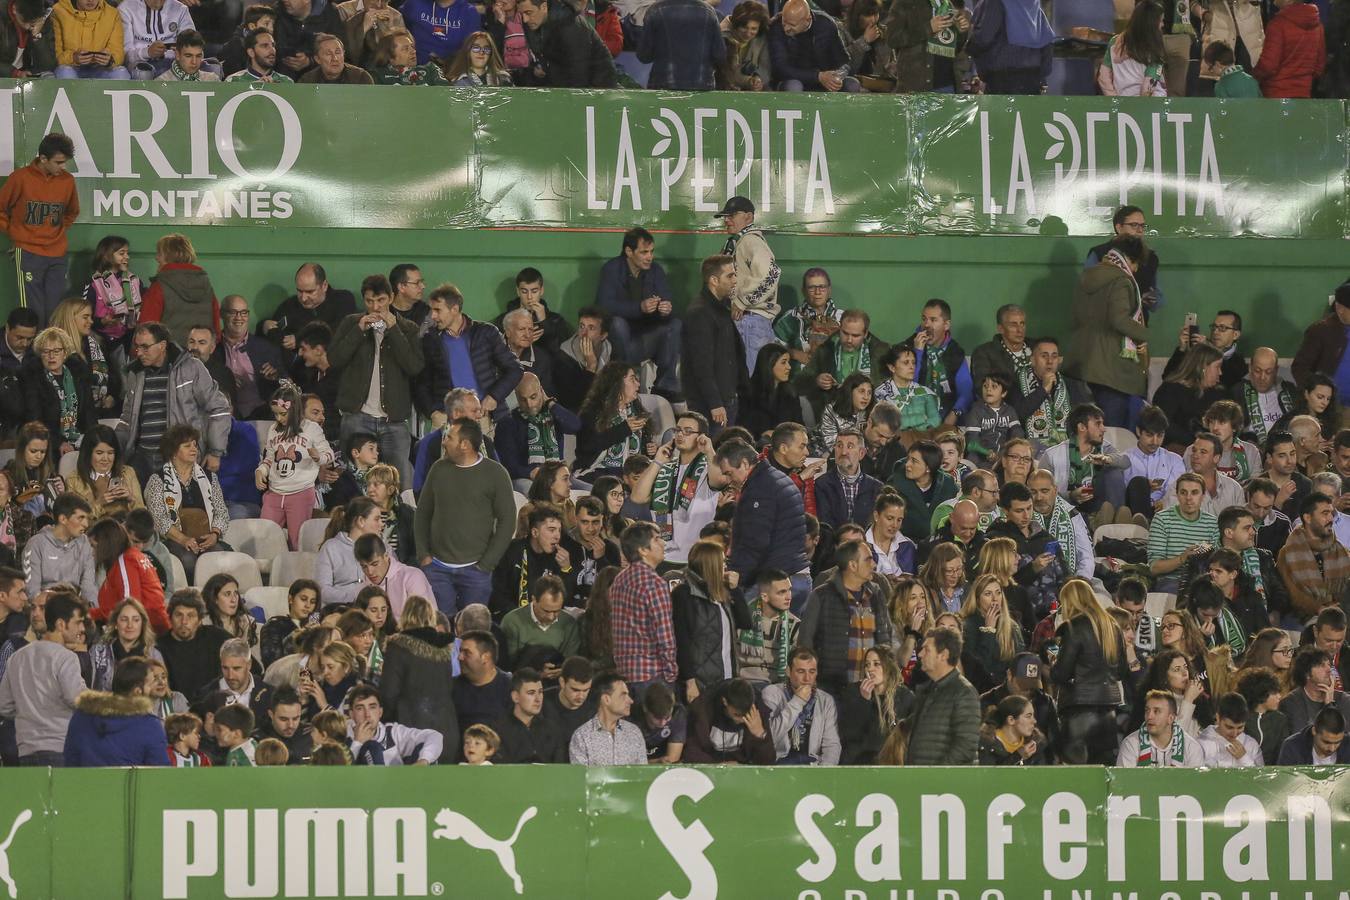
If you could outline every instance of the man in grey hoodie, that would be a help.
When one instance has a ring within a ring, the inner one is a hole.
[[[72,493],[63,493],[56,498],[52,507],[55,523],[44,528],[30,539],[25,546],[22,562],[28,596],[34,596],[58,582],[66,582],[78,585],[82,596],[91,607],[97,604],[98,589],[95,582],[95,564],[91,545],[85,534],[90,522],[92,507],[86,500]]]
[[[20,765],[39,766],[64,766],[63,749],[69,722],[74,712],[76,700],[87,687],[81,678],[79,658],[72,648],[83,646],[85,631],[85,609],[79,598],[65,592],[52,595],[39,615],[44,615],[46,628],[41,636],[13,654],[0,681],[0,715],[14,718]]]

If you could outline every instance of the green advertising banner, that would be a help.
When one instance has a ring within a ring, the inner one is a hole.
[[[912,100],[913,231],[928,233],[1098,234],[1117,207],[1131,203],[1144,209],[1150,230],[1166,235],[1300,237],[1346,237],[1346,107],[1341,101],[1247,103],[1189,100],[1142,102],[1133,99],[1060,97],[965,97]]]
[[[30,158],[43,134],[59,129],[74,138],[83,220],[113,225],[139,222],[397,229],[490,228],[717,230],[712,216],[733,193],[754,199],[762,227],[788,233],[877,234],[1101,234],[1116,205],[1141,205],[1154,233],[1191,236],[1350,237],[1346,198],[1349,134],[1343,101],[1251,102],[1063,97],[953,97],[937,95],[817,95],[496,89],[406,91],[342,86],[128,83],[41,80],[0,84],[0,171]]]
[[[268,225],[430,229],[478,225],[473,178],[472,102],[462,91],[391,92],[400,102],[372,103],[372,93],[357,87],[281,86],[150,82],[120,83],[41,79],[3,84],[0,129],[8,121],[10,132],[0,132],[0,172],[31,160],[44,133],[61,130],[73,139],[77,152],[70,168],[80,185],[81,221],[215,225]]]
[[[1109,770],[1089,767],[943,769],[644,767],[589,770],[568,766],[362,769],[288,768],[241,770],[6,770],[0,801],[0,897],[35,898],[437,897],[620,900],[824,900],[1350,900],[1350,769]]]

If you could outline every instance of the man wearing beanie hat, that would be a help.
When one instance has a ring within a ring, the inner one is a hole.
[[[1292,364],[1292,373],[1298,384],[1304,384],[1311,374],[1320,373],[1335,381],[1340,402],[1345,406],[1350,400],[1350,353],[1346,353],[1350,340],[1350,279],[1336,287],[1333,303],[1327,315],[1308,327]]]

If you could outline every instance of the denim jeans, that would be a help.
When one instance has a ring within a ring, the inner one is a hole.
[[[680,357],[682,321],[677,318],[639,322],[635,324],[616,316],[611,323],[609,336],[616,349],[617,358],[637,366],[647,359],[651,359],[657,367],[657,376],[653,388],[661,391],[678,392],[680,387],[675,368]]]
[[[492,573],[483,571],[476,564],[458,567],[449,567],[434,559],[421,568],[432,588],[438,608],[452,619],[461,608],[474,603],[488,604],[491,596]]]
[[[1137,417],[1137,408],[1134,396],[1103,385],[1092,383],[1090,387],[1096,404],[1103,410],[1104,425],[1124,428],[1131,431],[1135,431],[1135,421]]]
[[[378,443],[381,461],[396,467],[400,473],[400,486],[407,487],[413,484],[412,467],[410,459],[411,435],[406,422],[395,422],[386,418],[377,418],[361,412],[344,413],[340,429],[340,438],[343,443],[353,434],[363,432],[374,435]]]
[[[88,65],[78,66],[60,65],[54,71],[54,76],[59,79],[129,80],[130,75],[127,69],[122,66],[104,67],[106,66]]]
[[[753,373],[757,355],[762,347],[777,340],[776,336],[773,331],[771,321],[762,316],[751,313],[745,313],[735,324],[745,346],[747,372]]]

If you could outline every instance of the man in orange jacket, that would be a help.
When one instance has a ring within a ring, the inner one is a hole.
[[[64,169],[74,154],[73,142],[64,134],[54,132],[45,136],[39,145],[37,157],[28,165],[13,172],[0,189],[0,225],[12,241],[18,275],[18,297],[20,305],[32,308],[39,315],[40,327],[45,327],[66,289],[67,269],[67,230],[80,214],[75,179]]]

